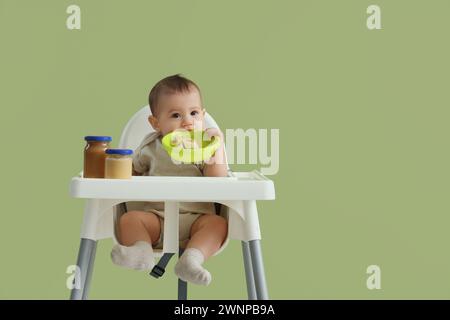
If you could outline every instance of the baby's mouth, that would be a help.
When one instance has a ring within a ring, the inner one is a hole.
[[[191,131],[194,129],[192,128],[179,128],[175,130],[173,131]]]

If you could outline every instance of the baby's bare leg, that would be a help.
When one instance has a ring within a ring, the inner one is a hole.
[[[119,242],[123,245],[128,246],[132,245],[138,241],[145,241],[149,243],[149,244],[153,244],[157,242],[160,236],[161,228],[160,221],[157,215],[153,213],[146,212],[140,211],[130,211],[121,216],[119,223]]]
[[[194,284],[207,285],[211,282],[211,275],[207,270],[203,268],[202,263],[219,249],[225,240],[227,235],[227,223],[224,218],[216,215],[203,215],[195,221],[191,227],[191,238],[186,247],[185,251],[175,266],[175,273],[180,279],[194,283]]]
[[[190,240],[185,248],[196,248],[202,252],[205,260],[218,251],[225,240],[227,235],[227,222],[222,216],[205,214],[198,218],[191,227]]]
[[[138,270],[149,270],[153,268],[154,264],[154,258],[152,244],[156,242],[160,235],[160,224],[159,219],[156,214],[138,211],[131,211],[124,214],[119,221],[119,232],[118,239],[121,244],[115,245],[112,250],[111,255],[112,261],[116,264],[125,267]]]

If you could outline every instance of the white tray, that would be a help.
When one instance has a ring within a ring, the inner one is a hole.
[[[256,170],[249,172],[230,172],[230,177],[207,177],[151,176],[133,176],[132,179],[100,179],[77,177],[72,178],[70,186],[70,196],[77,198],[104,199],[121,199],[147,201],[162,201],[173,200],[190,202],[195,201],[220,200],[271,200],[275,199],[274,183]]]

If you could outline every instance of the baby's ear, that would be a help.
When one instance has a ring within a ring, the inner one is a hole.
[[[150,124],[153,128],[153,129],[157,131],[159,130],[159,126],[157,118],[152,115],[151,114],[148,118],[148,120]]]

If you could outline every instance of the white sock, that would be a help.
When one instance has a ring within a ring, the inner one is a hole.
[[[114,246],[111,252],[111,258],[113,262],[117,265],[124,267],[142,271],[143,270],[150,270],[155,266],[154,259],[153,248],[148,242],[144,241],[138,241],[133,245],[128,247],[118,244]]]
[[[201,251],[195,248],[187,248],[184,252],[180,258],[175,266],[175,273],[181,280],[191,282],[195,284],[202,285],[208,285],[211,281],[211,274],[201,266],[204,261],[204,256]]]

